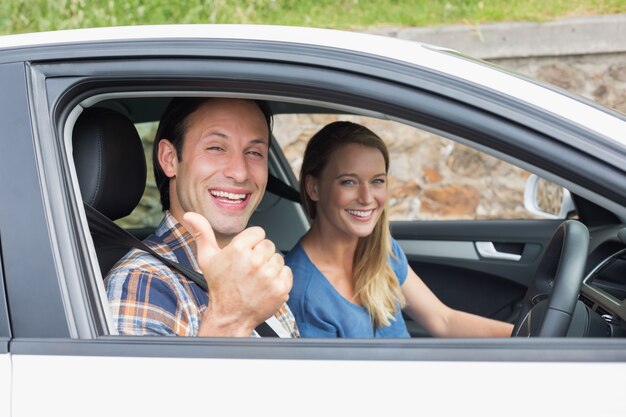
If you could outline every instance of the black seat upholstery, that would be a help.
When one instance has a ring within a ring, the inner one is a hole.
[[[79,117],[73,130],[73,154],[83,201],[114,221],[130,214],[138,204],[146,186],[146,164],[141,140],[132,122],[122,114],[103,108],[87,108]],[[116,245],[109,240],[100,237],[92,232],[94,242],[98,256],[101,271],[104,277],[113,265],[129,250],[127,245]]]

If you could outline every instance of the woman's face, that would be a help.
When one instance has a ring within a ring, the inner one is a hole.
[[[321,173],[319,178],[307,177],[307,193],[316,204],[316,222],[323,228],[325,233],[335,233],[352,238],[364,237],[371,234],[384,209],[387,198],[387,178],[384,157],[378,149],[358,144],[348,144],[335,151],[330,157],[327,165]]]

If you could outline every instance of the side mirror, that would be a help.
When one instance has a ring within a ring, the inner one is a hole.
[[[570,213],[576,209],[570,193],[566,188],[546,180],[532,173],[527,180],[524,193],[524,206],[530,212],[541,217],[549,219],[566,219]]]

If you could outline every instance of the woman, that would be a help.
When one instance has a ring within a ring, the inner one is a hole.
[[[349,122],[335,122],[326,126],[313,136],[306,148],[300,176],[300,192],[304,207],[312,222],[311,228],[287,255],[284,262],[293,270],[294,281],[288,304],[294,314],[302,337],[409,337],[402,315],[402,310],[434,336],[449,337],[505,337],[511,335],[512,325],[451,309],[442,303],[427,287],[409,266],[405,254],[390,234],[386,207],[389,158],[385,144],[375,133],[360,125]]]

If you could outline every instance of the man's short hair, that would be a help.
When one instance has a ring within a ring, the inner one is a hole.
[[[158,158],[158,147],[160,140],[166,138],[172,143],[176,150],[178,160],[181,161],[183,146],[183,141],[187,128],[186,122],[189,116],[193,113],[204,103],[215,98],[209,97],[175,97],[170,102],[161,117],[160,122],[155,137],[153,148],[153,165],[155,181],[159,191],[163,211],[168,210],[170,206],[169,184],[170,178],[166,176],[161,167]],[[271,141],[272,114],[269,105],[266,101],[258,100],[251,100],[259,107],[265,118],[268,128],[269,138]]]

